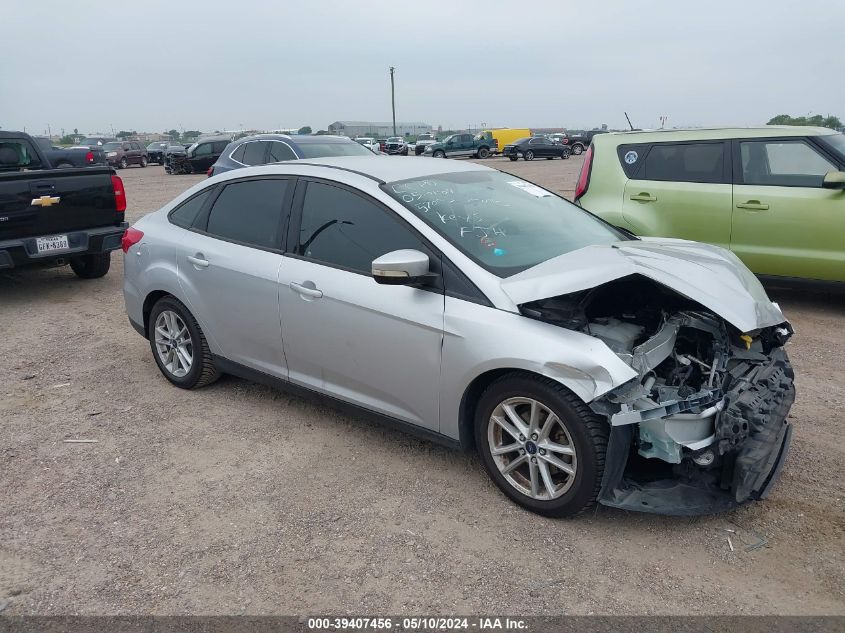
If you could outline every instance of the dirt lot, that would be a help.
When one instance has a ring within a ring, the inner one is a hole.
[[[789,349],[797,371],[798,398],[791,417],[796,426],[792,452],[771,499],[723,515],[692,520],[631,514],[602,507],[575,521],[548,520],[523,511],[506,500],[487,479],[477,459],[363,422],[314,403],[230,377],[196,393],[176,390],[157,371],[148,344],[128,326],[121,296],[122,256],[116,254],[110,275],[98,281],[79,281],[68,268],[0,272],[0,492],[0,610],[7,614],[173,614],[430,613],[585,614],[845,614],[845,295],[771,289],[798,331]],[[161,167],[123,170],[132,220],[154,210],[201,177],[165,176]],[[564,161],[485,161],[570,195],[582,159]],[[65,444],[65,438],[97,439],[97,444]]]

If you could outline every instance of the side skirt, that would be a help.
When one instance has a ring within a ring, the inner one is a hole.
[[[229,360],[221,356],[213,355],[215,365],[219,371],[305,398],[324,403],[340,411],[390,429],[397,430],[406,434],[438,444],[451,449],[462,450],[460,441],[439,433],[414,424],[379,413],[314,390],[242,365]]]

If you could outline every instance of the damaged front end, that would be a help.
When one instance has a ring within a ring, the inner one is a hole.
[[[607,419],[611,429],[599,502],[624,509],[675,515],[695,515],[721,511],[750,499],[765,498],[777,476],[790,444],[791,427],[786,417],[795,397],[792,368],[784,348],[793,331],[787,322],[743,332],[713,312],[651,280],[634,275],[587,290],[520,305],[524,315],[599,338],[639,375],[590,403],[592,410]]]

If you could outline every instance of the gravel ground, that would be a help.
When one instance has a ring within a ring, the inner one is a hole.
[[[488,480],[477,459],[339,413],[325,406],[230,377],[196,393],[176,390],[158,373],[147,343],[128,326],[121,295],[122,258],[115,254],[111,274],[97,281],[79,281],[68,268],[0,272],[0,430],[0,608],[6,614],[290,614],[311,613],[706,614],[845,614],[845,414],[845,295],[771,289],[798,331],[789,349],[797,372],[798,398],[791,415],[795,428],[793,449],[771,498],[719,516],[691,520],[632,514],[602,507],[576,521],[552,520],[526,513],[505,499]],[[132,221],[150,212],[202,177],[165,175],[161,166],[123,170]],[[581,158],[564,161],[485,161],[571,196]],[[97,443],[67,445],[65,438],[97,439]]]

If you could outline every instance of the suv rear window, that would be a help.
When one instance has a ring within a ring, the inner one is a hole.
[[[705,183],[724,183],[724,142],[714,143],[670,143],[653,145],[638,176],[639,179],[662,181]]]
[[[263,179],[259,180],[237,182],[227,185],[215,201],[208,218],[207,233],[227,240],[264,248],[279,248],[279,234],[282,218],[282,208],[288,181],[283,179]]]

